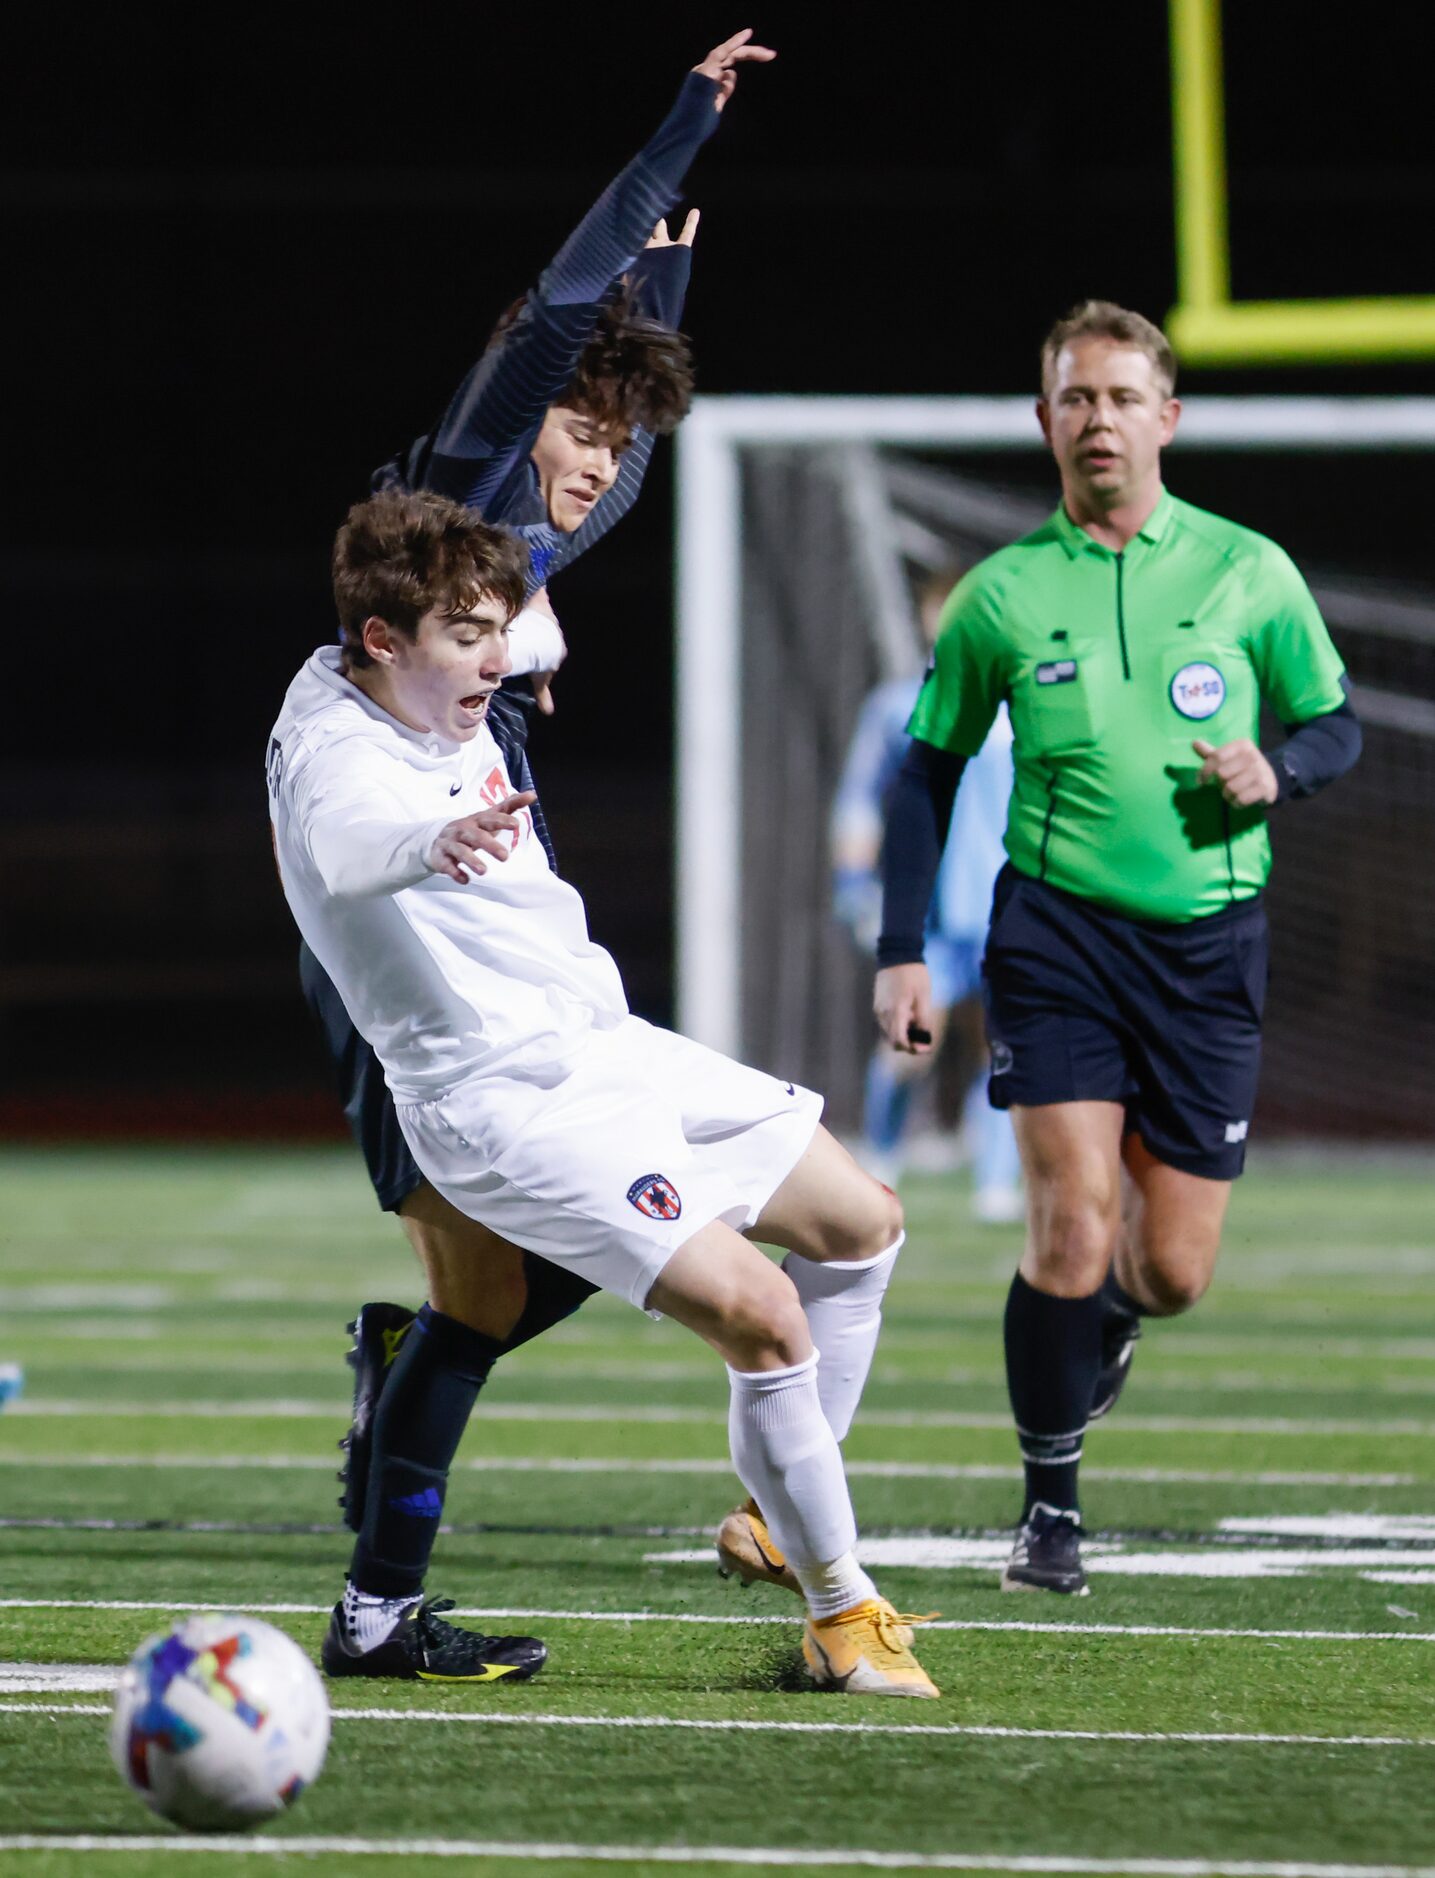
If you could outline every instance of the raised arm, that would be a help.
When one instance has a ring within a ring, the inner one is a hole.
[[[652,139],[611,183],[546,268],[510,326],[490,346],[468,374],[434,432],[415,446],[390,478],[435,488],[472,506],[482,507],[507,470],[515,450],[537,429],[548,406],[563,393],[593,325],[596,308],[637,255],[657,220],[671,203],[696,152],[715,129],[741,63],[772,59],[770,49],[750,45],[747,31],[718,47],[686,77],[675,104]]]
[[[639,312],[674,331],[679,327],[690,274],[693,247],[701,212],[691,209],[676,240],[669,235],[666,219],[660,219],[628,277]],[[615,482],[576,531],[549,543],[542,562],[545,580],[563,570],[614,527],[637,501],[656,440],[652,432],[640,426],[635,430],[621,460]]]

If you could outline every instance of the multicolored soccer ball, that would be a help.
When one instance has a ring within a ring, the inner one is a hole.
[[[323,1684],[312,1662],[287,1635],[259,1619],[231,1614],[199,1614],[180,1621],[168,1634],[151,1637],[139,1648],[121,1675],[110,1732],[111,1754],[121,1775],[151,1809],[178,1825],[196,1831],[242,1830],[282,1812],[319,1776],[328,1744],[331,1720]]]

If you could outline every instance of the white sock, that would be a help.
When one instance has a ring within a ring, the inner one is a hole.
[[[823,1412],[817,1385],[817,1357],[789,1368],[755,1373],[728,1370],[731,1385],[729,1432],[734,1468],[756,1502],[803,1590],[814,1617],[825,1617],[875,1595],[875,1587],[855,1561],[856,1526],[838,1444]]]
[[[420,1593],[396,1598],[362,1592],[350,1580],[346,1580],[342,1606],[342,1620],[350,1642],[361,1652],[370,1650],[387,1640],[402,1619],[411,1612],[420,1601]]]
[[[789,1252],[781,1267],[796,1287],[819,1358],[818,1386],[823,1412],[838,1442],[845,1440],[865,1386],[880,1329],[882,1300],[906,1234],[901,1234],[891,1247],[870,1260],[855,1262],[817,1262]]]

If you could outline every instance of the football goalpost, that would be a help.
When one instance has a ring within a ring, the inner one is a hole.
[[[726,397],[700,398],[678,436],[677,1008],[679,1028],[714,1047],[822,1088],[836,1126],[853,1124],[870,1037],[870,968],[831,917],[826,820],[856,710],[871,684],[921,670],[912,581],[927,572],[970,563],[1038,524],[1056,500],[1030,398]],[[1408,530],[1435,493],[1435,398],[1197,397],[1187,400],[1168,468],[1176,493],[1274,534],[1303,567],[1350,668],[1367,747],[1359,769],[1330,795],[1280,814],[1271,898],[1276,945],[1262,1120],[1285,1130],[1435,1135],[1434,889],[1426,856],[1435,850],[1435,577],[1393,583],[1370,554],[1354,565],[1342,537],[1344,495],[1359,483],[1352,458],[1412,497],[1389,521]]]

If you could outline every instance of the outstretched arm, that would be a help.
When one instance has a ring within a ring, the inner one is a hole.
[[[596,307],[634,259],[657,220],[671,203],[697,150],[714,131],[742,63],[771,60],[775,53],[750,44],[751,32],[743,32],[716,49],[686,77],[675,104],[653,138],[606,189],[545,270],[511,326],[486,351],[463,382],[434,433],[411,452],[406,481],[434,488],[480,508],[507,470],[512,454],[541,423],[546,408],[563,393],[593,326]]]

